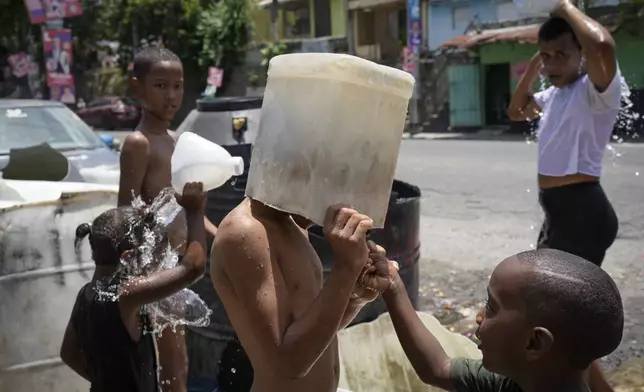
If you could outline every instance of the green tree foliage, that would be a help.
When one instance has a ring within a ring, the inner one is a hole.
[[[174,51],[183,60],[186,74],[202,73],[204,81],[206,67],[218,65],[228,71],[242,60],[243,51],[249,43],[252,24],[249,8],[255,4],[250,0],[81,0],[83,15],[65,20],[65,27],[72,28],[74,40],[74,58],[77,71],[81,73],[97,66],[96,52],[101,41],[119,42],[120,65],[124,70],[131,61],[135,51],[146,45],[162,42],[164,46]],[[27,37],[30,30],[34,35],[36,42],[40,42],[40,26],[31,25],[23,0],[0,0],[0,44],[10,52],[29,49]]]
[[[0,45],[10,53],[18,51],[26,51],[29,45],[28,36],[30,32],[36,35],[40,35],[40,29],[30,24],[28,14],[23,0],[0,0]]]
[[[249,0],[209,0],[208,5],[201,14],[197,28],[198,34],[202,39],[199,63],[202,67],[212,65],[220,67],[227,71],[231,70],[242,61],[243,54],[251,40],[252,20],[250,13],[251,7],[255,5]]]

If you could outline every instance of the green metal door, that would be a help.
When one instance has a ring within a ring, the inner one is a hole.
[[[480,70],[478,64],[469,64],[467,65],[454,65],[449,67],[448,72],[449,83],[450,127],[479,127],[483,126],[483,114],[480,90]]]

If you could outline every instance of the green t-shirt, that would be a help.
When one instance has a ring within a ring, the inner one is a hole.
[[[451,362],[451,377],[454,387],[457,392],[522,392],[519,386],[515,382],[508,378],[491,372],[484,368],[481,360],[468,359],[462,358],[454,358]],[[569,392],[589,392],[588,388],[583,387],[577,388]]]
[[[454,358],[451,362],[451,377],[454,387],[457,392],[521,392],[521,390],[515,382],[506,377],[490,372],[484,368],[481,360],[468,359],[462,358]]]

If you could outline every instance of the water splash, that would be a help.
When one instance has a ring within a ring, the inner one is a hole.
[[[144,215],[152,215],[154,219],[154,224],[145,227],[140,238],[136,238],[134,229],[141,222],[128,222],[130,229],[128,234],[137,246],[137,257],[133,259],[121,259],[119,267],[115,275],[104,281],[97,284],[96,289],[100,300],[118,301],[119,295],[119,287],[126,282],[153,275],[161,271],[176,267],[179,262],[179,256],[176,250],[172,248],[167,240],[166,232],[169,226],[181,211],[182,207],[177,202],[173,188],[165,188],[148,206],[139,196],[133,200],[132,206],[144,212]],[[175,294],[157,302],[143,306],[142,311],[150,317],[152,327],[145,333],[160,333],[169,327],[173,330],[180,325],[203,327],[209,325],[211,311],[203,300],[194,292],[188,289],[183,289]]]

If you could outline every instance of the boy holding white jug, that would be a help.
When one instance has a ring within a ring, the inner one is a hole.
[[[538,247],[556,249],[577,255],[601,267],[607,251],[617,236],[618,219],[600,184],[602,161],[620,110],[622,89],[621,74],[616,59],[615,44],[611,35],[603,26],[580,11],[568,0],[562,0],[551,13],[552,18],[544,23],[539,32],[539,52],[533,57],[527,70],[519,82],[508,109],[508,116],[516,122],[540,117],[538,133],[539,145],[538,165],[539,200],[546,217],[539,236]],[[595,362],[590,370],[590,385],[593,392],[612,391]],[[553,85],[544,91],[533,93],[532,87],[541,71]]]
[[[171,186],[171,158],[175,148],[176,138],[175,133],[168,130],[169,123],[181,106],[183,97],[183,69],[181,60],[170,50],[157,47],[149,47],[137,53],[133,62],[133,76],[131,81],[134,97],[140,101],[143,113],[137,129],[125,138],[122,148],[120,160],[120,184],[118,202],[119,207],[131,205],[134,198],[139,196],[147,203],[151,203],[164,188]],[[186,392],[188,365],[184,326],[179,326],[176,331],[166,330],[158,339],[159,363],[161,370],[161,380],[165,381],[162,385],[164,392]],[[178,249],[181,256],[185,250],[186,232],[185,213],[181,212],[168,228],[168,237],[172,246]],[[208,219],[204,217],[206,230],[209,236],[214,237],[217,229]]]

